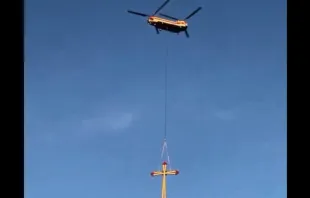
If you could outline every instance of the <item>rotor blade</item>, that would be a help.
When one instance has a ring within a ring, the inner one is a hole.
[[[185,18],[184,20],[186,20],[190,18],[194,15],[199,11],[203,8],[202,7],[198,7],[198,8]]]
[[[158,15],[164,16],[164,17],[176,20],[179,20],[177,18],[167,15],[161,13]]]
[[[159,32],[158,28],[155,27],[157,35],[158,33],[159,35]]]
[[[156,15],[162,8],[166,6],[167,2],[168,4],[170,0],[166,0],[154,13],[153,15]]]
[[[128,10],[128,14],[129,13],[141,16],[146,17],[150,15],[146,14],[133,11]]]
[[[185,34],[188,39],[190,37],[188,32],[189,31],[185,30]]]

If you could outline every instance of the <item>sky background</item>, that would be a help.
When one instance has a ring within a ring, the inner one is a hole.
[[[172,168],[180,169],[180,174],[168,178],[168,198],[202,197],[206,198],[286,198],[286,0],[174,0],[163,9],[164,13],[182,18],[201,5],[204,9],[188,21],[191,38],[187,39],[184,34],[178,35],[162,31],[158,36],[154,29],[146,23],[146,18],[127,14],[127,9],[150,13],[154,12],[164,0],[28,0],[25,4],[25,198],[32,198],[129,198],[160,198],[160,178],[150,178],[150,172],[159,168],[161,163],[160,154],[164,131],[164,64],[168,62],[168,108],[167,139]],[[169,58],[164,59],[168,48]]]

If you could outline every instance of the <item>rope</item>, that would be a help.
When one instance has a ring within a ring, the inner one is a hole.
[[[168,151],[167,140],[166,142],[167,134],[167,87],[168,71],[167,73],[168,65],[168,55],[169,55],[168,51],[168,47],[167,46],[166,53],[165,70],[165,80],[164,85],[165,83],[164,90],[165,88],[164,99],[164,140],[162,148],[161,157],[162,161],[164,157],[164,153],[166,150],[167,160],[168,166],[171,171],[171,164],[169,155]]]
[[[167,46],[166,53],[165,69],[165,85],[164,90],[165,88],[164,99],[164,140],[166,140],[167,134],[167,80],[168,76],[167,76],[168,60],[168,48]]]

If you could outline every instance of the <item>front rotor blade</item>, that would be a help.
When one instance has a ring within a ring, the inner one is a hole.
[[[154,13],[153,15],[156,15],[162,8],[166,6],[167,2],[168,4],[170,0],[166,0]]]
[[[190,18],[194,15],[199,11],[203,8],[202,7],[198,7],[198,8],[185,18],[184,20],[186,20]]]
[[[146,14],[133,11],[128,10],[128,14],[129,13],[141,16],[146,17],[150,15]]]
[[[185,30],[185,34],[188,39],[190,37],[188,32],[189,31]]]
[[[176,20],[179,20],[177,18],[167,15],[159,13],[161,14],[158,15],[164,16],[164,17]]]
[[[158,28],[155,27],[157,35],[158,33],[159,35],[159,32]]]

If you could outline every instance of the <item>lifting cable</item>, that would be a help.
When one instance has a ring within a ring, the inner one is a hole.
[[[165,93],[164,91],[164,140],[166,139],[167,135],[167,80],[168,76],[167,76],[168,60],[168,48],[167,46],[166,53],[165,70],[164,83],[164,87],[165,85],[164,89]]]
[[[168,148],[166,139],[167,137],[167,88],[168,70],[167,72],[168,66],[168,55],[169,55],[168,51],[168,47],[167,46],[166,53],[165,62],[164,67],[165,65],[164,85],[164,141],[162,147],[161,156],[161,160],[165,159],[164,158],[164,154],[166,154],[168,166],[171,171],[171,164],[168,152]]]

